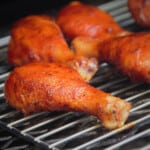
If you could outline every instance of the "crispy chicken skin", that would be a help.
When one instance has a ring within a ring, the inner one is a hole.
[[[76,55],[80,56],[84,56],[88,58],[94,57],[95,58],[98,60],[99,56],[99,48],[101,44],[102,41],[96,38],[88,37],[79,36],[79,37],[74,38],[71,43],[71,46],[74,51]]]
[[[20,67],[16,67],[5,82],[5,96],[9,104],[14,107],[21,111],[25,114],[29,114],[34,112],[45,111],[58,111],[62,110],[69,111],[76,111],[83,112],[97,116],[102,122],[105,127],[111,129],[117,128],[122,126],[126,120],[129,114],[130,107],[131,107],[129,103],[95,88],[86,83],[74,69],[72,69],[65,65],[56,63],[31,63]]]
[[[134,34],[126,36],[107,40],[102,43],[99,50],[99,59],[102,61],[104,61],[114,65],[126,75],[130,77],[133,81],[139,81],[143,82],[150,83],[150,34],[148,33],[134,33]]]
[[[101,39],[103,40],[114,36],[114,35],[124,31],[114,20],[109,14],[93,6],[79,2],[75,1],[76,2],[72,2],[67,5],[59,11],[57,16],[56,19],[57,24],[59,25],[65,35],[71,40],[78,36],[91,37]]]
[[[76,55],[70,49],[61,32],[59,27],[58,26],[50,16],[44,15],[32,15],[23,18],[16,22],[12,29],[11,36],[11,38],[8,50],[8,61],[11,65],[18,66],[26,64],[32,62],[58,62],[65,63],[77,70],[80,73],[84,80],[89,81],[98,69],[98,65],[97,61],[92,58],[76,57]],[[85,68],[85,64],[86,62],[86,66]]]
[[[74,51],[76,55],[88,57],[88,58],[93,57],[98,58],[98,49],[100,42],[101,42],[109,38],[112,38],[118,36],[123,36],[127,34],[129,34],[129,32],[122,29],[114,20],[109,14],[93,6],[79,2],[75,1],[70,3],[59,11],[57,16],[56,19],[57,24],[59,25],[62,31],[67,38],[71,40],[71,46]]]
[[[30,62],[39,61],[47,62],[50,61],[64,62],[69,59],[73,57],[73,55],[68,46],[59,28],[53,20],[52,18],[46,15],[32,15],[23,18],[16,22],[13,27],[11,31],[11,38],[8,50],[8,62],[11,64],[16,66],[25,64]]]
[[[71,46],[74,51],[75,55],[83,56],[89,58],[93,57],[97,59],[99,58],[99,48],[102,42],[106,40],[107,40],[109,39],[104,39],[104,40],[96,38],[91,37],[87,37],[79,36],[75,38],[74,38],[71,43]],[[122,31],[124,32],[121,32],[117,34],[116,33],[114,37],[110,37],[112,38],[125,36],[133,33],[126,31]]]
[[[128,0],[128,6],[131,13],[136,22],[141,26],[145,28],[150,28],[150,0]]]

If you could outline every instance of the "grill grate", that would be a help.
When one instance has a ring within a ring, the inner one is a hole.
[[[30,143],[20,139],[20,138],[17,137],[13,135],[10,135],[10,132],[6,131],[7,130],[0,129],[0,136],[1,134],[0,141],[0,149],[2,150],[6,149],[4,150],[33,150],[35,146],[32,144],[30,144]]]
[[[120,97],[125,99],[133,104],[133,109],[132,107],[131,113],[127,122],[123,127],[112,131],[110,131],[102,127],[100,121],[94,117],[80,113],[66,112],[43,112],[35,114],[25,117],[19,111],[15,110],[7,105],[5,101],[3,90],[5,80],[9,74],[12,68],[7,65],[6,59],[7,45],[10,38],[9,36],[0,39],[0,63],[2,64],[0,68],[0,126],[8,131],[20,136],[27,140],[44,148],[49,149],[72,149],[76,150],[85,149],[101,149],[105,148],[106,150],[121,149],[131,149],[131,147],[137,149],[150,149],[150,128],[149,130],[150,122],[150,87],[148,84],[138,83],[131,83],[128,79],[117,72],[112,68],[105,63],[101,65],[101,70],[97,73],[93,79],[90,84],[96,87],[112,94]],[[135,26],[134,22],[129,13],[126,4],[128,0],[114,0],[114,1],[104,4],[98,7],[108,11],[116,20],[120,25],[129,30],[136,31],[140,31],[140,27]],[[9,136],[5,137],[9,139]]]

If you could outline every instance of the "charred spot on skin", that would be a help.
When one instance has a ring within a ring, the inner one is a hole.
[[[37,100],[38,101],[33,101],[32,103],[34,107],[37,107],[39,105],[39,101]]]
[[[48,62],[54,62],[54,59],[51,57],[49,57],[48,60]]]
[[[17,91],[17,84],[16,81],[13,85],[14,91]]]
[[[115,121],[117,121],[118,120],[116,116],[116,114],[117,114],[115,109],[112,109],[112,114]]]
[[[37,27],[36,29],[35,29],[38,34],[41,34],[42,33],[42,29]]]
[[[62,109],[66,110],[64,109],[68,108],[68,105],[67,104],[63,104]]]

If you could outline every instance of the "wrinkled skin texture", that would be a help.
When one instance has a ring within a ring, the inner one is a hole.
[[[93,58],[76,57],[76,55],[71,51],[66,42],[58,26],[51,17],[44,15],[31,15],[33,16],[28,16],[17,21],[13,27],[11,33],[11,38],[8,50],[8,61],[11,65],[16,66],[18,66],[33,62],[56,62],[65,63],[71,66],[79,72],[84,80],[89,81],[93,76],[98,69],[98,65],[97,60],[93,61]],[[83,62],[85,62],[85,60],[87,65],[83,67]],[[80,67],[76,67],[76,64],[81,64]],[[74,64],[75,66],[71,65],[69,64]]]
[[[90,37],[97,38],[102,40],[115,36],[115,34],[117,34],[123,31],[123,30],[114,20],[109,14],[93,6],[86,4],[78,2],[72,2],[63,8],[59,11],[57,17],[56,16],[56,21],[62,30],[63,33],[71,40],[79,36]]]
[[[30,62],[41,61],[46,62],[53,61],[60,62],[64,62],[73,57],[73,53],[70,50],[59,28],[56,24],[51,17],[44,15],[32,15],[21,19],[15,23],[11,31],[11,38],[8,50],[8,62],[13,65],[16,66],[26,64]]]
[[[128,0],[128,6],[131,13],[136,22],[141,26],[145,28],[150,28],[150,0]]]
[[[5,96],[9,104],[14,107],[26,114],[29,114],[34,112],[45,111],[58,111],[62,110],[69,111],[76,111],[83,112],[97,116],[102,122],[105,127],[111,129],[117,128],[122,126],[126,120],[129,114],[130,107],[131,107],[129,103],[124,101],[120,99],[97,89],[91,86],[85,82],[83,80],[78,73],[74,70],[62,64],[52,63],[33,63],[15,68],[6,81],[5,86]]]
[[[148,33],[134,33],[136,34],[126,36],[124,37],[120,37],[104,41],[101,45],[99,51],[99,59],[102,61],[104,61],[114,65],[124,74],[128,76],[131,80],[141,82],[150,83],[150,34]]]

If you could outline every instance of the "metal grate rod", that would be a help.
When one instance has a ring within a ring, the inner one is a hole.
[[[0,89],[1,91],[4,87],[4,83],[1,83],[0,85]]]
[[[128,12],[125,13],[119,16],[115,17],[115,20],[118,22],[129,19],[130,17],[131,19],[131,14]]]
[[[51,148],[60,144],[70,139],[72,139],[78,136],[78,135],[81,135],[81,133],[79,132],[77,134],[75,134],[70,137],[70,136],[69,137],[50,145],[49,148]],[[145,103],[137,107],[136,107],[132,109],[132,112],[150,105],[150,102]],[[124,127],[122,127],[123,129],[122,131],[128,128],[124,128],[125,126],[127,126],[134,123],[134,122],[136,122],[135,124],[137,124],[139,121],[134,121],[127,124],[127,125],[124,126]],[[141,119],[139,119],[141,123],[142,122]],[[150,117],[150,116],[147,116]],[[119,130],[117,129],[117,130]],[[116,131],[114,130],[114,131]],[[118,132],[118,131],[117,131]]]
[[[5,46],[7,45],[10,39],[10,36],[5,36],[7,37],[0,38],[0,47]]]
[[[72,114],[72,112],[68,113],[66,113],[58,116],[50,119],[42,122],[38,124],[34,125],[29,128],[25,129],[21,131],[22,134],[26,134],[25,133],[35,129],[39,127],[41,127],[41,126],[46,124],[57,120]]]
[[[10,116],[14,115],[20,112],[16,110],[15,110],[13,111],[12,111],[8,113],[6,113],[2,115],[0,115],[0,119]]]
[[[120,148],[119,147],[124,145],[135,140],[148,134],[150,134],[150,129],[148,129],[146,130],[141,132],[137,134],[127,138],[128,139],[126,139],[122,141],[107,148],[104,150],[116,150],[116,148]],[[143,150],[145,150],[144,148]],[[149,148],[150,148],[150,147],[149,146]]]
[[[49,136],[59,132],[63,130],[78,124],[83,122],[89,120],[89,117],[87,117],[85,118],[79,119],[69,123],[58,128],[54,129],[51,131],[45,134],[39,136],[34,139],[34,140],[39,142],[40,140],[41,139],[42,139]]]
[[[115,84],[117,84],[123,82],[127,80],[127,78],[120,78],[122,79],[117,79],[109,82],[100,86],[96,87],[99,89],[103,89],[111,86]]]
[[[134,88],[142,84],[135,84],[125,87],[113,92],[111,92],[112,95],[116,95],[126,91]]]
[[[126,98],[126,99],[128,102],[134,100],[134,99],[139,97],[150,93],[150,89],[143,92],[139,92],[141,93],[128,97],[130,98]]]
[[[0,80],[5,80],[8,76],[10,73],[11,72],[6,72],[8,73],[0,74]]]
[[[4,93],[1,93],[0,95],[0,99],[3,99],[4,97]]]
[[[123,6],[123,7],[118,8],[115,10],[111,12],[111,16],[117,16],[122,14],[120,13],[128,12],[128,7],[127,6]]]
[[[117,9],[122,6],[124,6],[127,2],[127,0],[120,0],[122,1],[118,0],[114,0],[116,1],[109,2],[105,4],[103,4],[97,7],[106,11],[110,11],[110,10],[114,9],[118,8]]]
[[[150,106],[150,101],[147,102],[142,104],[138,106],[133,108],[130,112],[131,112],[144,108],[148,106]],[[149,98],[149,100],[150,100],[150,99]]]
[[[126,20],[125,20],[121,22],[120,21],[120,25],[123,27],[126,27],[134,23],[135,21],[131,18]]]
[[[146,144],[148,145],[142,147],[143,150],[150,150],[150,144]],[[141,148],[137,149],[135,150],[141,150]]]
[[[37,113],[23,118],[16,121],[12,122],[8,124],[7,123],[7,127],[12,128],[13,125],[21,123],[30,119],[32,119],[41,115],[45,114],[47,112],[40,112],[42,113]]]
[[[88,142],[78,146],[73,149],[74,150],[79,150],[84,148],[99,141],[103,140],[114,135],[119,133],[133,126],[146,120],[150,119],[150,115],[146,115],[146,116],[131,122],[127,124],[122,127],[107,133],[107,134],[104,135],[94,139]]]
[[[81,136],[86,133],[97,129],[102,126],[100,124],[96,124],[98,125],[95,125],[86,129],[76,133],[61,140],[59,140],[59,141],[54,143],[54,144],[49,145],[49,147],[50,149],[56,146],[66,142],[67,141],[71,140],[77,137]]]

